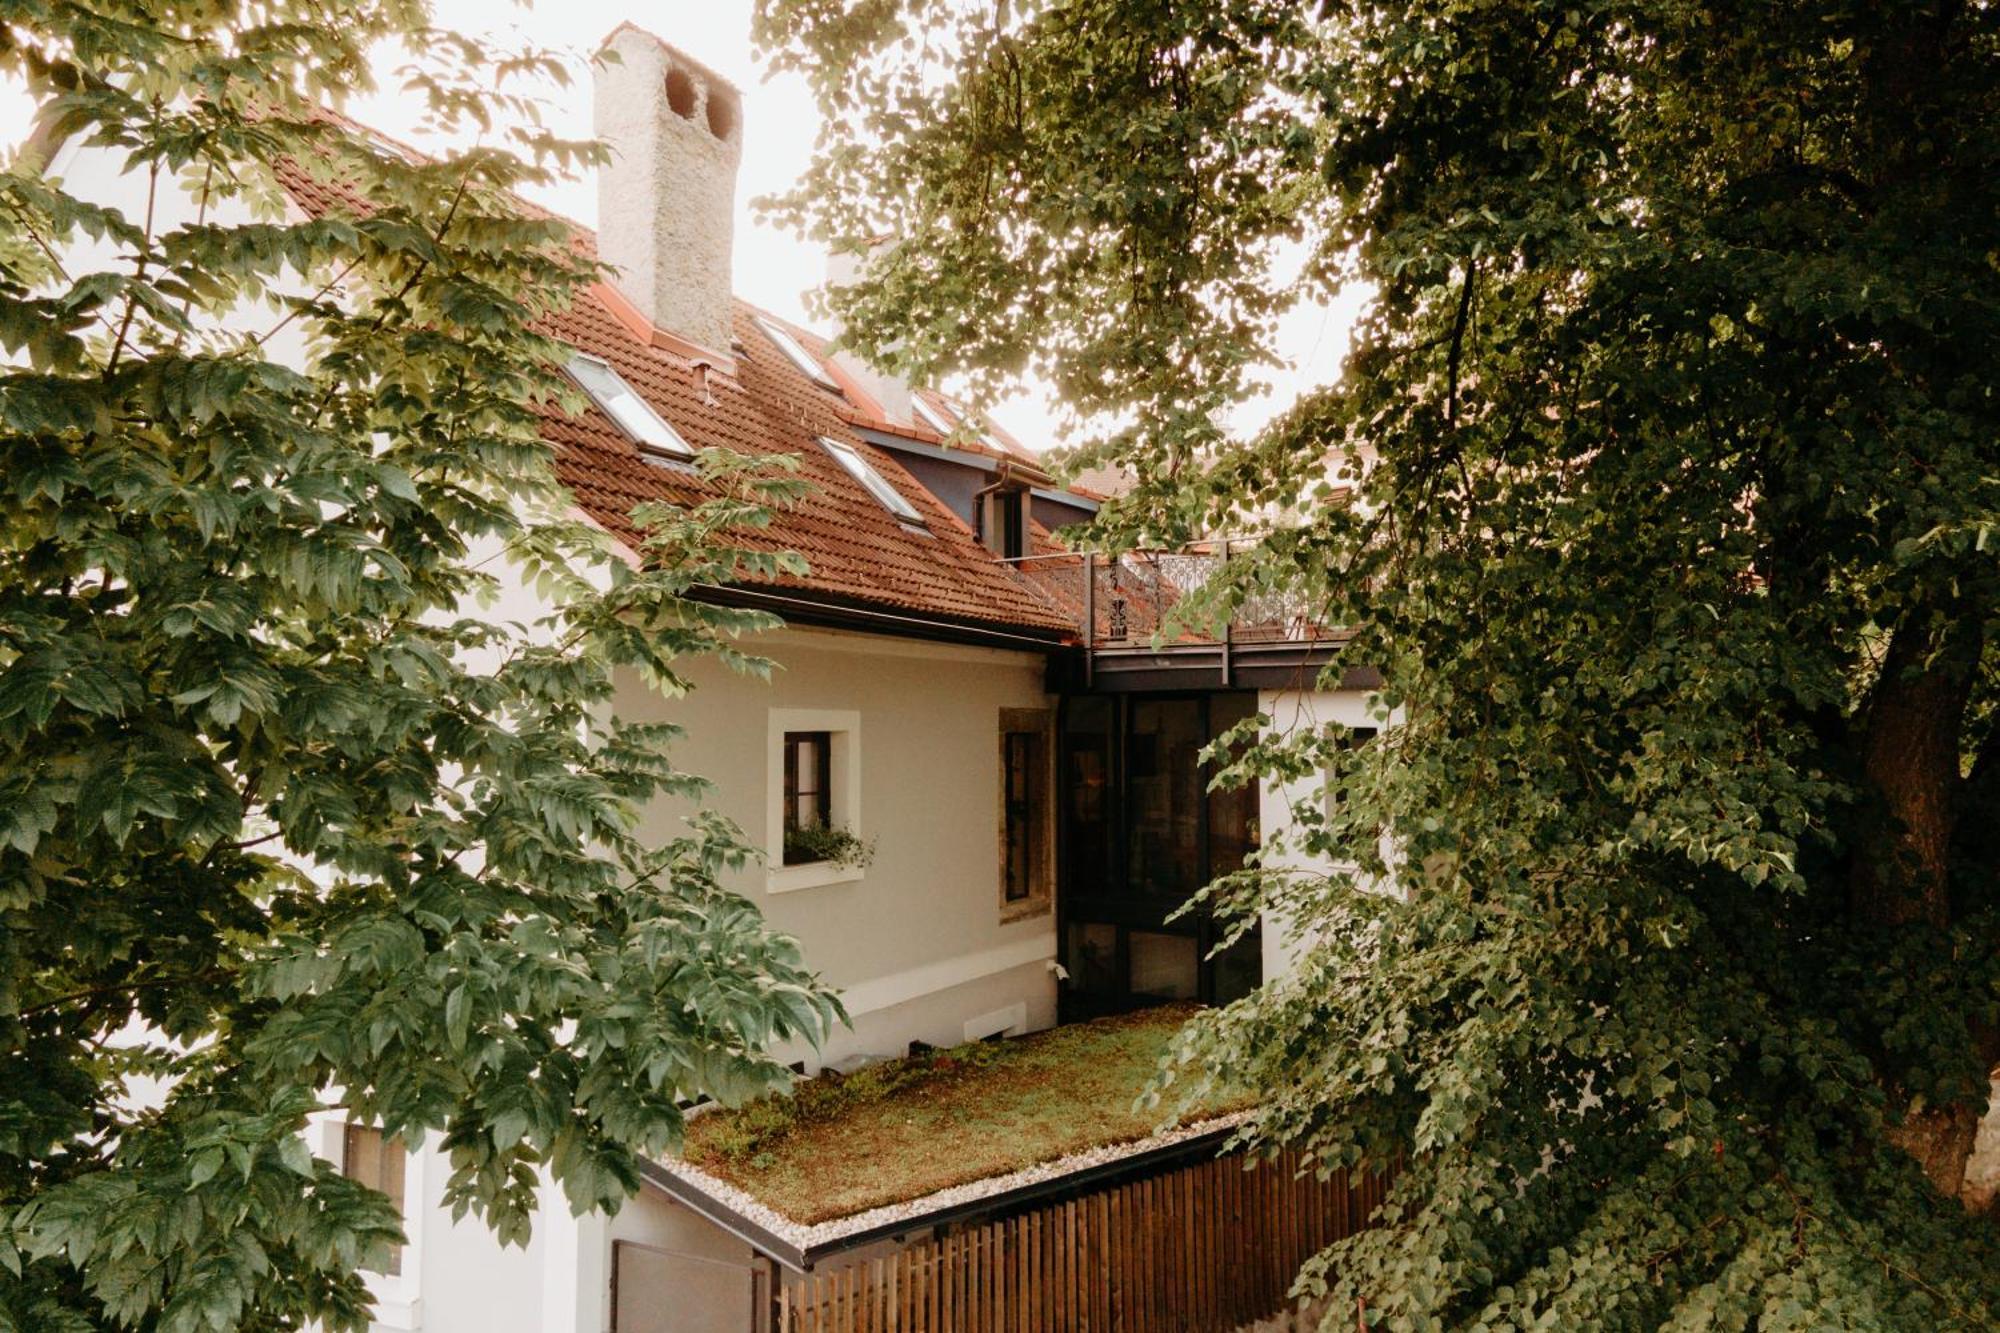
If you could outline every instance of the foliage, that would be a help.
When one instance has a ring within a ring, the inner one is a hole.
[[[835,294],[859,341],[982,388],[1025,368],[1055,385],[1094,435],[1084,461],[1123,461],[1139,483],[1099,524],[1109,545],[1266,528],[1211,599],[1290,589],[1354,632],[1335,668],[1378,667],[1394,730],[1345,750],[1337,727],[1255,746],[1235,773],[1328,774],[1345,799],[1302,803],[1293,845],[1360,862],[1357,875],[1257,870],[1216,888],[1223,905],[1289,920],[1305,949],[1295,975],[1195,1024],[1183,1058],[1269,1091],[1250,1138],[1299,1144],[1327,1163],[1404,1161],[1385,1223],[1307,1269],[1304,1288],[1330,1291],[1333,1327],[1993,1327],[2000,1319],[1995,1229],[1954,1198],[2000,1048],[2000,753],[1995,528],[2000,522],[2000,140],[2000,8],[1987,4],[1729,6],[1694,2],[1055,0],[1012,5],[822,1],[761,6],[761,37],[815,82],[830,125],[811,175],[775,212],[842,248],[889,233],[864,283]],[[1345,366],[1254,438],[1230,440],[1220,424],[1270,360],[1279,317],[1351,281],[1374,292]],[[1329,459],[1373,466],[1359,504],[1323,501]],[[1377,824],[1392,830],[1402,895],[1375,893]]]
[[[786,864],[829,862],[844,868],[865,868],[875,857],[875,840],[865,840],[847,828],[834,824],[810,824],[787,829],[784,836],[783,855]]]
[[[395,0],[173,6],[15,0],[0,7],[0,72],[29,81],[48,109],[39,150],[68,139],[127,159],[132,201],[75,195],[31,153],[0,180],[0,610],[0,1329],[366,1327],[369,1296],[355,1269],[399,1237],[394,1208],[308,1152],[307,1117],[325,1107],[448,1151],[447,1200],[521,1242],[545,1180],[579,1209],[615,1206],[638,1186],[638,1159],[676,1144],[686,1097],[744,1098],[788,1081],[766,1045],[821,1032],[838,1011],[784,940],[717,880],[748,853],[735,829],[705,813],[659,847],[639,839],[636,812],[657,796],[698,803],[703,785],[667,759],[673,728],[618,720],[613,683],[681,692],[678,658],[704,652],[759,670],[732,642],[762,619],[689,600],[692,586],[797,565],[729,544],[797,485],[709,455],[712,500],[640,515],[654,533],[639,568],[566,513],[537,424],[575,398],[539,322],[598,272],[559,224],[514,208],[510,192],[596,156],[539,130],[518,84],[562,71],[542,53],[498,54],[428,25],[426,6]],[[380,40],[417,52],[407,78],[440,133],[482,143],[432,160],[355,133],[319,107],[366,85],[365,53]],[[369,201],[300,220],[278,176],[316,197]]]

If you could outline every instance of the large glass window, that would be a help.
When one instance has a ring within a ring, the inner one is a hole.
[[[1237,788],[1208,791],[1208,877],[1212,879],[1242,869],[1249,854],[1259,845],[1259,792],[1255,782]],[[1256,713],[1253,695],[1218,695],[1209,700],[1209,735],[1217,738]],[[1205,766],[1202,781],[1206,785],[1221,765]]]
[[[1064,891],[1072,895],[1098,896],[1111,890],[1116,811],[1112,781],[1116,700],[1097,697],[1073,699],[1066,705],[1062,773],[1064,813],[1067,822],[1064,855]]]
[[[1200,762],[1203,748],[1255,712],[1255,695],[1236,692],[1195,697],[1143,696],[1077,698],[1066,701],[1060,753],[1063,871],[1061,889],[1065,927],[1065,1014],[1074,1019],[1168,1001],[1227,1002],[1247,993],[1261,981],[1261,944],[1255,929],[1212,958],[1223,929],[1203,910],[1174,915],[1206,882],[1240,869],[1259,841],[1257,786],[1208,791],[1218,765]]]
[[[1206,882],[1202,853],[1204,773],[1198,759],[1205,742],[1201,699],[1136,699],[1130,704],[1127,737],[1127,881],[1135,892],[1179,904]]]

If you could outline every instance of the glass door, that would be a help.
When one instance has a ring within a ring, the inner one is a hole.
[[[1213,877],[1238,869],[1257,840],[1257,792],[1251,789],[1211,793],[1207,789],[1215,768],[1200,761],[1201,752],[1214,738],[1254,712],[1255,695],[1236,694],[1081,698],[1066,701],[1062,742],[1063,877],[1059,889],[1063,921],[1064,1017],[1074,1020],[1175,1001],[1225,1002],[1247,992],[1261,980],[1260,954],[1254,931],[1217,958],[1209,958],[1219,934],[1205,910],[1168,919]]]

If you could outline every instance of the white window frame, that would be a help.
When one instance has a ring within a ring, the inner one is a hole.
[[[839,392],[841,387],[820,359],[811,353],[787,330],[769,318],[757,315],[756,322],[759,328],[766,336],[800,371],[822,387]]]
[[[773,894],[865,880],[865,867],[819,862],[784,865],[784,741],[788,732],[826,732],[829,738],[831,790],[828,803],[830,822],[866,841],[861,802],[861,714],[855,710],[770,708],[767,737],[767,770],[766,889]]]
[[[819,442],[838,464],[866,490],[894,517],[906,525],[927,529],[928,525],[920,510],[896,489],[852,444],[822,436]]]
[[[565,368],[570,377],[605,415],[638,445],[643,454],[683,461],[693,461],[697,453],[670,423],[605,359],[574,350]],[[579,362],[588,363],[593,370],[608,376],[622,393],[607,397],[594,388],[574,369]]]

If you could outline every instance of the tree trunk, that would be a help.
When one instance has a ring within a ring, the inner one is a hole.
[[[1971,618],[1935,619],[1917,610],[1896,630],[1868,707],[1862,749],[1863,770],[1874,801],[1856,849],[1849,886],[1851,912],[1857,921],[1886,930],[1914,926],[1946,930],[1953,920],[1950,871],[1955,829],[1962,799],[1961,752],[1963,722],[1981,646],[1979,622]],[[1950,1198],[1964,1197],[1968,1165],[1980,1124],[1980,1109],[1970,1105],[1931,1106],[1909,1115],[1890,1133],[1890,1140],[1914,1157],[1937,1190]]]
[[[1857,920],[1885,928],[1920,923],[1943,929],[1951,923],[1950,860],[1959,801],[1962,727],[1979,647],[1979,631],[1963,620],[1935,629],[1914,614],[1894,635],[1868,707],[1862,750],[1863,771],[1877,804],[1853,861],[1849,903]]]

